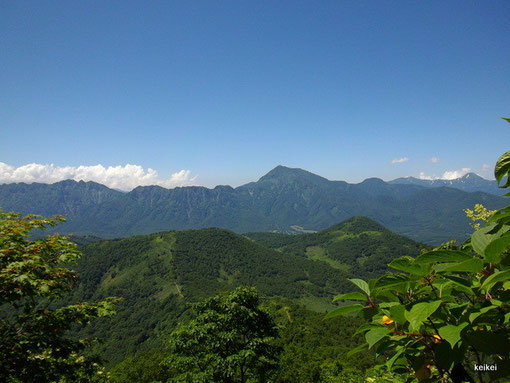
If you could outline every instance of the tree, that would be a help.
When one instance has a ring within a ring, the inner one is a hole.
[[[159,349],[153,349],[151,350],[143,351],[127,358],[110,370],[110,383],[126,383],[130,382],[145,383],[162,382],[168,380],[170,375],[167,366],[162,363],[167,356],[165,352]]]
[[[171,335],[170,343],[172,354],[166,362],[170,369],[176,371],[176,377],[170,381],[179,382],[222,382],[226,383],[267,382],[270,372],[277,367],[277,359],[280,349],[274,345],[274,341],[277,336],[277,329],[270,315],[259,307],[260,299],[256,290],[249,287],[240,287],[229,293],[210,298],[193,306],[198,315],[188,323],[181,324]]]
[[[64,266],[80,258],[81,254],[67,237],[56,234],[35,240],[28,239],[29,232],[34,229],[44,229],[64,221],[60,215],[50,219],[32,215],[22,217],[17,213],[8,213],[0,211],[0,381],[11,382],[87,382],[101,379],[102,373],[98,358],[84,356],[84,350],[91,344],[90,340],[83,339],[75,340],[65,334],[75,324],[85,324],[94,318],[114,314],[113,306],[117,299],[111,298],[95,303],[82,303],[54,309],[50,305],[51,301],[73,288],[77,278],[76,273]]]
[[[366,343],[350,352],[354,353],[365,348],[374,348],[377,354],[387,357],[386,367],[397,372],[411,372],[413,379],[423,382],[495,382],[510,377],[510,206],[493,213],[485,211],[482,207],[468,212],[475,220],[480,219],[486,223],[482,226],[478,226],[468,241],[459,246],[449,243],[415,257],[403,257],[393,260],[388,266],[398,271],[368,282],[358,279],[350,280],[361,291],[337,296],[336,300],[351,300],[365,302],[340,307],[329,313],[328,317],[357,312],[368,321],[357,330],[365,335]],[[494,176],[499,184],[508,176],[501,188],[510,188],[510,150],[497,159]],[[485,365],[495,366],[496,371],[485,370]]]

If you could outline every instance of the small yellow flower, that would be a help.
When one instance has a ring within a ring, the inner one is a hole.
[[[382,318],[382,324],[386,325],[390,325],[391,324],[395,322],[390,318],[388,316],[384,315]]]
[[[441,337],[435,334],[434,333],[433,338],[434,343],[439,344],[437,343],[441,343],[442,340]]]

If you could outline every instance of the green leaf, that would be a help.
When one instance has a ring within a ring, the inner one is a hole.
[[[393,330],[387,329],[389,328],[379,327],[381,328],[376,328],[369,331],[365,334],[365,338],[370,348],[376,343],[390,333]]]
[[[497,283],[501,281],[506,281],[510,279],[510,270],[506,270],[502,271],[499,271],[493,274],[486,279],[482,284],[480,288],[488,293],[492,287]]]
[[[449,280],[449,284],[453,284],[456,289],[460,291],[464,292],[470,295],[475,295],[474,291],[472,290],[470,281],[467,280],[456,276],[450,275],[444,275],[443,277]]]
[[[376,288],[384,288],[395,287],[400,285],[404,285],[413,281],[415,279],[411,279],[408,275],[402,274],[388,274],[383,276],[378,279],[376,284]]]
[[[420,325],[438,309],[442,301],[438,300],[439,301],[426,302],[418,303],[413,306],[410,311],[406,311],[405,314],[406,319],[409,321],[411,326],[415,329],[419,329]]]
[[[389,309],[390,313],[389,317],[394,320],[397,324],[402,325],[406,323],[407,321],[405,315],[405,307],[401,305],[397,306],[395,306]]]
[[[368,344],[366,343],[364,343],[351,350],[345,355],[348,357],[350,357],[368,348]]]
[[[496,227],[496,224],[492,224],[475,231],[471,236],[471,243],[474,251],[483,257],[485,254],[485,249],[491,241],[493,237],[489,232]]]
[[[510,235],[506,235],[499,238],[492,240],[486,247],[484,251],[485,257],[487,262],[494,263],[499,263],[501,260],[501,254],[510,248]]]
[[[510,218],[510,211],[508,207],[507,207],[498,211],[488,219],[487,223],[493,223],[500,220],[507,218]]]
[[[476,312],[471,313],[469,316],[469,321],[472,323],[481,315],[493,309],[498,307],[495,305],[490,305],[492,306],[485,307]]]
[[[405,256],[398,258],[394,259],[388,266],[394,269],[406,272],[417,275],[422,275],[426,274],[428,270],[422,265],[415,265],[413,257]]]
[[[483,266],[483,260],[476,258],[472,258],[470,259],[459,263],[449,264],[440,264],[434,266],[434,270],[438,272],[478,272],[482,270]]]
[[[419,256],[415,259],[415,264],[427,264],[439,262],[459,262],[467,260],[472,258],[472,256],[464,252],[455,250],[435,250],[423,254]]]
[[[364,280],[358,279],[348,279],[349,281],[355,285],[364,292],[368,296],[366,297],[370,296],[370,289],[368,285]]]
[[[494,172],[495,177],[498,183],[499,184],[504,177],[510,170],[510,151],[508,151],[499,157],[499,158],[496,163],[495,169]],[[508,183],[504,185],[499,187],[507,187]]]
[[[335,309],[330,312],[326,315],[324,319],[327,319],[346,314],[351,312],[355,312],[360,310],[364,307],[360,304],[353,304],[355,305],[342,306]]]
[[[350,293],[341,294],[336,296],[335,296],[333,300],[335,301],[340,300],[355,300],[366,301],[367,299],[368,298],[364,295],[358,292],[352,292]]]
[[[400,356],[404,351],[404,349],[400,349],[389,359],[388,360],[386,363],[387,368],[390,370],[395,362]]]
[[[462,324],[457,326],[453,325],[449,325],[439,328],[438,332],[441,337],[450,343],[452,349],[455,345],[461,338],[460,334],[463,329],[468,325],[468,323],[464,323]]]
[[[506,118],[502,117],[503,120],[505,120],[510,123],[510,118]]]

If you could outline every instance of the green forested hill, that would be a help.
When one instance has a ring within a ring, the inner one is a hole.
[[[108,296],[119,296],[124,298],[117,315],[111,319],[95,323],[87,328],[87,334],[108,340],[102,347],[104,354],[114,363],[142,348],[158,345],[158,334],[167,333],[174,325],[186,308],[184,304],[208,296],[222,290],[229,290],[240,285],[254,286],[265,295],[291,298],[316,310],[324,311],[331,307],[331,297],[336,293],[351,288],[345,278],[349,275],[321,262],[315,262],[299,256],[281,253],[267,248],[241,236],[223,229],[203,229],[175,232],[168,232],[93,243],[81,248],[85,255],[77,267],[81,279],[72,300],[93,300]]]
[[[228,186],[218,186],[213,189],[202,187],[182,187],[167,189],[157,186],[138,187],[125,194],[92,182],[63,181],[51,185],[35,184],[14,184],[0,185],[0,206],[7,210],[46,215],[66,214],[67,222],[58,228],[61,232],[110,238],[152,233],[162,231],[220,227],[239,233],[262,231],[292,232],[294,227],[299,226],[307,230],[323,230],[336,223],[354,216],[366,216],[372,218],[394,231],[421,242],[435,244],[455,238],[463,241],[471,231],[462,209],[471,208],[477,203],[481,203],[491,210],[505,206],[504,199],[495,195],[478,192],[470,193],[453,188],[441,187],[434,188],[411,184],[392,184],[373,177],[355,185],[339,181],[332,181],[303,170],[278,166],[257,181],[235,188]]]
[[[278,250],[285,254],[289,254],[306,257],[310,259],[323,261],[337,269],[353,273],[363,278],[372,278],[380,275],[387,270],[386,266],[393,258],[407,255],[416,257],[425,246],[402,236],[395,234],[376,222],[366,217],[355,217],[317,233],[294,235],[275,233],[249,233],[244,235],[267,247]]]
[[[265,233],[252,234],[250,239],[223,229],[207,229],[165,232],[122,239],[94,242],[81,248],[85,256],[77,266],[79,283],[72,300],[76,301],[100,299],[109,296],[119,296],[124,298],[117,315],[110,319],[95,323],[87,328],[87,334],[106,339],[101,351],[114,363],[139,350],[157,346],[178,320],[186,317],[186,304],[241,285],[255,286],[261,293],[269,297],[283,297],[320,312],[331,309],[333,295],[352,288],[346,278],[379,275],[393,258],[404,255],[418,255],[421,245],[393,233],[370,219],[357,217],[315,234],[289,235]],[[253,238],[265,244],[256,243]]]

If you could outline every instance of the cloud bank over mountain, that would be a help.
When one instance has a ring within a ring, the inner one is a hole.
[[[449,171],[445,171],[442,175],[443,176],[434,176],[436,175],[431,176],[427,175],[423,172],[420,172],[419,177],[419,179],[426,180],[452,180],[460,178],[467,174],[471,172],[471,168],[461,168],[463,169]]]
[[[36,182],[43,183],[53,183],[67,179],[72,179],[76,181],[93,181],[107,186],[111,188],[128,191],[138,186],[157,185],[167,188],[196,185],[197,176],[191,176],[191,171],[184,169],[172,174],[167,178],[163,178],[154,170],[150,168],[144,169],[141,165],[130,164],[105,167],[101,164],[89,166],[83,165],[77,167],[69,166],[61,167],[50,164],[41,164],[33,163],[16,167],[0,162],[0,184],[21,182],[30,183]]]

